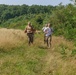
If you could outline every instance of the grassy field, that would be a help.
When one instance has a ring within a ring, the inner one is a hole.
[[[52,39],[52,45],[50,49],[47,48],[45,44],[44,46],[43,39],[43,35],[42,33],[38,34],[35,34],[35,40],[33,45],[29,46],[27,42],[28,42],[26,34],[25,35],[24,31],[20,30],[9,29],[1,28],[0,31],[0,75],[76,75],[76,47],[73,42],[69,41],[68,41],[62,37],[61,36],[59,37],[53,36]]]

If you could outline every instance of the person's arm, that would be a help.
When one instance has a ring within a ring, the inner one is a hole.
[[[27,31],[27,26],[24,31],[25,34]]]
[[[47,34],[48,33],[48,29],[45,29],[44,33]]]

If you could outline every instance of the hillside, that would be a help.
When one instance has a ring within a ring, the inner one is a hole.
[[[47,48],[45,44],[44,46],[43,39],[43,35],[42,33],[38,34],[35,34],[35,40],[33,45],[29,46],[28,45],[27,41],[27,37],[23,30],[15,29],[9,29],[1,28],[0,31],[0,74],[3,75],[76,75],[76,45],[71,41],[66,40],[66,39],[61,36],[57,37],[58,36],[53,36],[52,39],[52,45],[50,49]]]

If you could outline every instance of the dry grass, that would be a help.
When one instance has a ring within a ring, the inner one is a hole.
[[[62,37],[57,37],[53,36],[52,41],[52,45],[51,49],[48,49],[48,55],[46,57],[46,61],[45,59],[46,63],[44,70],[43,68],[42,75],[76,75],[76,59],[75,61],[76,57],[71,57],[72,50],[75,48],[73,42],[69,41],[68,41]],[[63,50],[65,49],[65,53],[62,54],[60,51],[60,50],[64,49]]]
[[[10,51],[11,48],[19,46],[19,45],[22,41],[23,44],[23,42],[26,38],[24,32],[20,30],[9,29],[1,28],[0,31],[0,49],[8,50],[9,49]]]
[[[0,53],[0,69],[1,67],[0,74],[3,75],[31,75],[29,74],[34,75],[76,75],[76,56],[71,56],[72,50],[74,50],[76,48],[73,43],[74,42],[68,41],[64,38],[63,37],[59,37],[53,36],[52,39],[52,45],[50,49],[47,49],[46,44],[45,46],[43,40],[43,36],[40,32],[40,34],[36,34],[35,37],[34,45],[32,45],[29,47],[26,43],[27,39],[26,41],[26,36],[24,32],[25,31],[20,30],[8,29],[3,28],[1,29],[0,30],[0,51],[1,49],[9,52],[4,53]],[[13,52],[8,50],[12,50],[13,47],[15,49],[15,50]],[[19,47],[17,46],[22,46],[18,49],[16,49],[15,48]]]

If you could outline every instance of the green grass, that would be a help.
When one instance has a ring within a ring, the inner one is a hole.
[[[44,64],[43,65],[44,58],[47,54],[47,53],[46,49],[41,48],[36,45],[34,46],[28,46],[27,41],[26,42],[19,46],[19,47],[11,49],[12,50],[8,51],[3,50],[5,51],[0,50],[0,75],[39,75],[43,68]]]
[[[35,40],[33,45],[29,46],[27,42],[28,42],[26,38],[23,42],[21,38],[20,42],[22,41],[19,46],[13,48],[9,48],[12,50],[1,50],[1,47],[0,50],[0,75],[76,75],[76,65],[75,60],[76,50],[73,48],[71,48],[75,46],[72,46],[73,44],[65,40],[60,38],[61,37],[57,37],[53,36],[52,47],[49,49],[47,49],[46,45],[44,45],[43,39],[43,35],[42,33],[40,34],[35,34]],[[61,58],[65,56],[66,56],[65,58]],[[5,49],[7,48],[2,48]],[[71,56],[72,54],[72,58]],[[58,41],[59,40],[61,41]]]
[[[46,54],[46,50],[40,49],[39,47],[36,51],[36,48],[33,48],[29,47],[31,48],[24,47],[20,47],[22,48],[15,49],[9,52],[4,52],[6,53],[2,52],[4,53],[0,53],[0,59],[1,63],[0,68],[0,74],[3,75],[38,75],[38,72],[39,74],[42,69],[44,65],[42,62],[43,62],[44,57]]]

